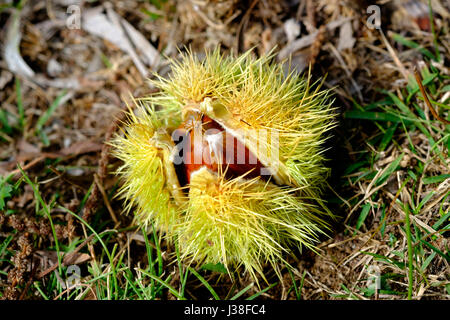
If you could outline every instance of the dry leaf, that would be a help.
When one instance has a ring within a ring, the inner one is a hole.
[[[356,40],[353,36],[352,23],[349,21],[345,23],[340,27],[339,39],[338,44],[337,50],[341,51],[345,49],[349,49],[353,48],[354,45]]]

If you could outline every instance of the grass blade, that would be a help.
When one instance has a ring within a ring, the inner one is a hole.
[[[368,203],[364,205],[358,218],[355,226],[356,230],[359,230],[360,226],[361,227],[365,220],[368,215],[369,212],[371,208],[371,205]]]
[[[427,185],[425,184],[439,183],[445,180],[450,178],[450,174],[444,174],[440,175],[431,177],[426,177],[422,179],[423,184]]]
[[[235,300],[241,296],[250,289],[254,286],[254,283],[252,283],[250,284],[243,289],[241,290],[235,295],[231,298],[229,299],[231,300]]]
[[[399,34],[392,32],[392,38],[397,42],[407,47],[414,49],[416,49],[423,55],[434,61],[438,61],[434,55],[428,50],[417,43],[411,40],[407,39]]]
[[[189,267],[189,271],[197,277],[202,283],[210,292],[213,296],[215,300],[220,300],[220,298],[215,291],[207,281],[196,271],[193,268]]]
[[[380,185],[382,183],[396,170],[400,163],[404,155],[404,153],[403,152],[400,156],[391,163],[389,165],[380,176],[375,183],[376,186]]]
[[[19,116],[19,125],[21,130],[25,129],[24,128],[24,110],[22,98],[21,87],[20,81],[16,76],[15,83],[16,97],[17,105]]]
[[[279,283],[274,283],[270,285],[268,285],[270,286],[256,293],[250,297],[245,300],[253,300],[258,297],[272,288]]]

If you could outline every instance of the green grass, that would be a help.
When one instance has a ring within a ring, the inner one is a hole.
[[[303,273],[299,284],[297,284],[297,280],[296,282],[294,275],[290,269],[289,267],[288,270],[293,284],[289,290],[288,292],[290,292],[293,288],[294,290],[296,299],[299,300],[301,300],[301,293],[304,282],[304,281],[306,274],[306,269]]]
[[[380,222],[377,229],[380,233],[381,239],[396,239],[390,242],[393,249],[387,254],[364,252],[396,275],[396,279],[402,276],[406,281],[406,286],[399,290],[388,288],[387,284],[391,279],[384,279],[386,283],[377,293],[382,294],[396,295],[404,299],[413,299],[419,286],[444,286],[428,275],[431,266],[439,257],[449,262],[449,255],[432,243],[448,231],[450,214],[443,211],[450,192],[444,194],[434,188],[450,178],[448,173],[450,164],[446,155],[449,151],[450,126],[442,124],[430,114],[428,119],[417,101],[424,101],[417,84],[412,77],[408,85],[397,93],[381,91],[385,96],[378,102],[365,106],[355,105],[355,109],[345,113],[345,118],[373,123],[376,132],[367,140],[370,150],[360,155],[358,160],[350,165],[345,173],[350,185],[362,184],[372,191],[378,186],[383,186],[401,176],[402,184],[388,206],[387,202],[380,207],[378,198],[385,197],[385,188],[373,191],[369,197],[361,195],[351,200],[352,204],[360,206],[359,216],[347,223],[354,226],[354,235],[359,231],[374,236],[374,227],[365,226],[368,217],[380,214]],[[423,84],[432,100],[438,100],[447,90],[447,77],[440,74],[438,70],[431,66],[422,70]],[[422,224],[417,224],[422,215],[429,214],[425,209],[436,197],[440,197],[439,206],[439,216],[434,218],[432,226],[426,227]],[[342,298],[356,298],[360,296],[371,296],[375,293],[364,287],[355,286],[351,289],[343,286],[343,293],[334,296]],[[431,52],[398,35],[394,35],[394,40],[417,50],[431,59],[438,60]],[[382,153],[392,146],[398,155],[381,168],[376,168],[375,164],[381,159]],[[428,158],[417,149],[417,143],[411,140],[421,133],[426,140],[422,142],[430,145]],[[398,248],[398,240],[393,233],[386,233],[386,228],[400,228],[402,237],[406,238],[406,246]],[[448,171],[431,175],[424,170],[433,163],[438,163]],[[415,163],[409,162],[406,168],[400,164],[407,153],[409,157],[416,155],[414,159]],[[434,103],[434,107],[439,110],[448,110],[448,105],[441,103]],[[402,202],[406,193],[412,199],[410,204]],[[403,212],[396,220],[392,220],[393,212]],[[400,140],[400,133],[405,137]],[[429,229],[436,230],[434,234]],[[444,225],[448,227],[438,229]]]
[[[0,176],[0,210],[5,210],[6,206],[6,203],[7,199],[11,197],[13,188],[12,187],[7,181],[7,180]]]
[[[61,257],[58,238],[56,236],[56,232],[54,223],[50,213],[50,208],[45,202],[41,196],[39,191],[39,187],[38,184],[32,182],[20,166],[19,167],[19,168],[27,184],[30,185],[33,190],[36,201],[36,209],[38,209],[38,204],[40,204],[46,216],[50,223],[51,228],[55,244],[56,253],[58,258],[58,267],[60,274],[62,270],[61,267]]]
[[[23,99],[22,89],[20,80],[16,76],[14,86],[16,99],[17,113],[16,115],[2,108],[0,110],[0,142],[3,140],[12,141],[11,135],[19,132],[23,134],[27,126],[25,115],[25,109]],[[45,146],[49,146],[50,143],[44,129],[47,123],[55,111],[61,104],[64,97],[67,93],[67,90],[63,90],[50,105],[48,109],[37,119],[35,126],[35,131]]]
[[[216,291],[217,284],[208,282],[206,275],[222,274],[220,265],[209,265],[199,266],[197,270],[184,264],[180,259],[180,255],[176,246],[175,253],[170,255],[167,262],[164,257],[159,236],[154,228],[150,233],[142,232],[146,256],[144,264],[132,265],[127,259],[129,254],[127,246],[119,246],[117,240],[120,233],[126,234],[131,228],[119,229],[106,229],[104,223],[95,223],[96,218],[89,224],[79,215],[89,195],[90,189],[83,200],[77,214],[58,204],[54,200],[46,202],[39,189],[39,181],[34,181],[20,168],[23,176],[22,180],[32,188],[36,203],[35,210],[35,215],[50,222],[52,233],[52,242],[55,244],[44,249],[58,253],[58,268],[41,279],[33,282],[28,294],[33,290],[44,300],[86,299],[90,295],[94,295],[96,299],[119,300],[128,299],[147,300],[164,299],[170,294],[176,299],[182,300],[199,298],[186,292],[186,288],[188,281],[192,285],[196,283],[206,289],[215,300],[224,299],[255,299],[273,287],[276,283],[257,291],[249,292],[254,287],[253,283],[244,287],[230,296],[220,296]],[[82,270],[79,284],[69,289],[64,282],[68,276],[68,266],[62,261],[88,238],[92,239],[88,243],[80,252],[90,255],[89,245],[93,246],[96,259],[79,266]],[[54,211],[65,212],[73,217],[86,229],[86,238],[76,238],[69,242],[58,240],[55,229],[56,224],[61,224],[53,216]],[[7,249],[14,237],[14,232],[0,243],[0,267],[6,263],[10,263],[8,258],[15,253]],[[180,281],[172,281],[175,275],[168,271],[173,264]],[[3,189],[12,192],[13,187],[3,181]],[[8,276],[3,271],[0,276]],[[137,233],[136,227],[130,230]],[[96,214],[103,214],[101,210]],[[18,287],[23,290],[23,285]]]
[[[16,97],[19,116],[19,125],[22,130],[24,129],[25,123],[24,107],[23,105],[21,89],[20,81],[17,77],[15,80]]]
[[[407,240],[408,262],[408,299],[410,300],[412,299],[413,283],[414,280],[413,275],[414,270],[413,267],[413,253],[411,235],[411,231],[410,212],[407,204],[404,206],[405,216],[405,225]]]
[[[13,140],[10,136],[17,132],[23,132],[25,125],[25,114],[22,96],[20,79],[16,77],[15,80],[15,92],[17,108],[17,115],[13,114],[5,109],[0,107],[0,143],[2,140],[11,141]]]

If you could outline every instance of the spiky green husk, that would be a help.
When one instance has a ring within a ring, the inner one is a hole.
[[[264,182],[259,178],[248,180],[244,178],[226,179],[223,173],[215,174],[205,169],[201,169],[192,178],[190,186],[188,206],[177,230],[180,247],[186,257],[207,263],[223,263],[227,266],[231,265],[236,266],[243,265],[250,274],[255,277],[257,272],[264,277],[262,270],[262,263],[267,262],[271,263],[274,269],[278,271],[277,262],[283,261],[283,256],[290,244],[301,245],[314,249],[313,245],[325,224],[317,214],[317,208],[303,201],[296,194],[296,190],[288,187],[279,187],[271,183]]]
[[[170,231],[176,222],[177,209],[168,187],[164,166],[164,162],[165,147],[157,130],[162,128],[162,124],[155,116],[155,110],[151,108],[150,113],[140,107],[140,117],[130,114],[123,136],[118,135],[111,143],[114,148],[113,154],[123,161],[123,165],[117,170],[117,174],[121,175],[125,182],[117,195],[125,199],[127,204],[125,208],[126,213],[134,210],[135,221],[147,228],[151,222],[166,231]]]
[[[114,143],[115,154],[125,162],[119,171],[125,181],[120,193],[128,202],[127,211],[134,207],[137,223],[147,225],[151,223],[165,231],[169,239],[178,239],[183,258],[212,263],[223,262],[228,269],[242,265],[255,278],[257,273],[262,275],[262,264],[267,261],[277,270],[277,264],[282,261],[286,250],[292,244],[313,248],[326,224],[322,217],[331,214],[319,199],[328,170],[323,164],[323,134],[333,126],[333,110],[326,91],[319,91],[320,85],[310,86],[309,79],[300,78],[294,73],[285,76],[281,65],[270,63],[271,56],[253,59],[250,52],[236,58],[230,57],[224,58],[217,49],[200,61],[188,52],[180,62],[173,62],[172,74],[168,79],[160,78],[152,83],[160,89],[159,93],[143,100],[144,104],[138,106],[141,116],[130,116],[125,137],[117,137]],[[180,197],[181,192],[174,183],[174,171],[169,158],[172,146],[167,141],[167,136],[183,122],[183,110],[190,107],[206,114],[243,141],[250,150],[257,152],[256,142],[265,144],[268,150],[276,146],[254,134],[255,130],[264,129],[278,134],[279,158],[273,159],[268,155],[258,155],[265,166],[273,169],[275,179],[265,183],[259,178],[249,180],[244,177],[226,180],[223,172],[214,173],[204,170],[195,174],[186,190],[185,197]]]

